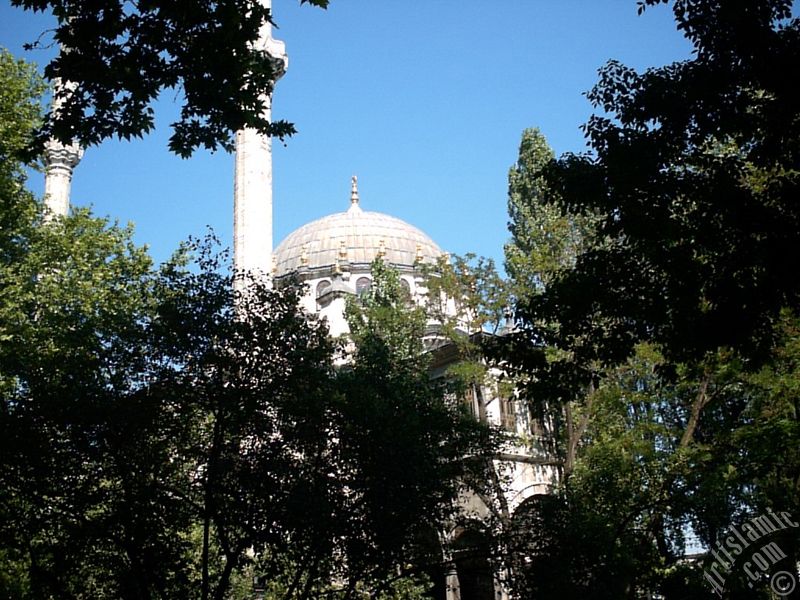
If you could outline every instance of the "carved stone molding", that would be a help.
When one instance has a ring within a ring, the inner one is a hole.
[[[46,170],[48,174],[52,171],[71,176],[73,170],[83,157],[83,150],[77,143],[73,143],[66,145],[56,139],[50,139],[45,144],[44,160]]]

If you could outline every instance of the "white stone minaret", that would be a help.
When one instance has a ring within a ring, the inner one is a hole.
[[[249,273],[269,281],[272,269],[272,247],[273,243],[272,220],[272,160],[270,136],[262,134],[252,129],[245,128],[236,133],[235,183],[234,188],[234,268],[237,275],[234,286],[241,291],[244,281],[239,275]],[[272,39],[271,26],[268,22],[261,30],[257,46],[271,55],[277,65],[276,78],[281,76],[289,64],[283,42]],[[265,117],[271,121],[271,96],[266,92],[263,97],[266,106]],[[272,0],[260,0],[261,4],[270,9]]]
[[[83,149],[76,143],[65,144],[55,139],[50,139],[45,143],[44,154],[45,178],[45,221],[49,221],[58,216],[64,217],[68,214],[70,205],[70,193],[73,170],[83,156]],[[65,88],[69,94],[70,84],[64,84],[59,80],[55,80],[56,95]],[[54,104],[53,113],[57,113],[61,102],[57,99]]]

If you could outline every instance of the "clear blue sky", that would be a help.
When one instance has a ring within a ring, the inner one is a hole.
[[[414,0],[400,3],[387,0],[332,0],[328,11],[300,5],[296,0],[273,0],[273,12],[280,28],[273,35],[286,43],[291,65],[275,91],[274,116],[294,122],[299,132],[284,145],[274,142],[275,243],[306,222],[348,207],[350,175],[358,174],[363,207],[400,217],[427,232],[443,249],[456,253],[476,252],[502,262],[502,247],[508,236],[506,226],[507,171],[515,159],[522,129],[538,125],[557,153],[584,151],[585,143],[579,127],[592,111],[583,94],[595,83],[597,69],[612,57],[640,69],[688,57],[691,48],[674,27],[670,9],[659,5],[637,17],[635,0],[498,0]],[[199,151],[188,161],[172,156],[166,147],[170,124],[177,110],[169,95],[157,107],[157,132],[136,142],[110,141],[88,150],[73,179],[73,203],[93,206],[96,213],[135,224],[137,242],[150,244],[155,260],[164,260],[186,236],[202,234],[211,225],[225,244],[230,244],[232,227],[233,156]],[[22,44],[33,39],[52,22],[46,17],[16,9],[0,3],[0,43],[16,54],[44,65],[50,55],[45,51],[23,53]],[[43,187],[42,176],[34,175],[29,186],[39,194]]]

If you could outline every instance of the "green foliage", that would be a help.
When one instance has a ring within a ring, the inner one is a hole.
[[[459,477],[469,468],[462,456],[475,454],[486,433],[445,404],[414,356],[403,362],[393,348],[367,333],[353,367],[333,377],[334,346],[322,324],[299,313],[299,286],[270,290],[255,284],[238,297],[208,243],[190,243],[171,262],[154,272],[144,251],[130,243],[131,233],[79,212],[44,227],[31,227],[24,262],[2,265],[7,302],[1,316],[2,446],[0,508],[3,532],[2,559],[9,573],[22,572],[20,597],[144,598],[193,594],[206,598],[247,597],[253,572],[280,586],[286,598],[309,598],[322,590],[345,597],[385,588],[389,597],[406,594],[392,582],[411,559],[429,560],[418,541],[425,526],[451,516]],[[348,581],[346,589],[331,589],[332,580]],[[408,595],[418,589],[408,581]]]
[[[748,463],[739,467],[742,476],[759,482],[757,501],[760,506],[789,511],[793,514],[800,512],[800,488],[797,477],[800,460],[798,453],[800,433],[800,321],[795,314],[785,310],[781,316],[780,343],[773,352],[772,360],[758,372],[748,377],[746,382],[752,394],[753,400],[742,417],[758,425],[752,428],[742,428],[735,433],[732,442],[733,447],[739,446],[747,448],[752,454]]]
[[[612,60],[600,71],[600,81],[587,96],[600,111],[584,126],[592,154],[564,156],[550,166],[544,178],[554,193],[544,197],[568,215],[598,215],[591,236],[603,243],[579,254],[574,268],[561,274],[544,295],[521,310],[525,319],[547,318],[560,321],[562,344],[590,335],[596,342],[582,349],[584,361],[595,357],[607,362],[621,362],[640,339],[661,343],[670,361],[697,360],[725,345],[756,361],[765,358],[773,341],[773,326],[782,307],[798,307],[800,280],[787,259],[797,248],[800,216],[797,209],[799,117],[797,89],[786,84],[786,74],[797,70],[800,21],[790,18],[791,1],[767,0],[748,3],[676,1],[672,3],[677,25],[695,46],[692,59],[639,73]]]
[[[131,393],[140,386],[143,333],[139,322],[147,313],[151,298],[146,279],[151,263],[141,250],[132,247],[128,232],[114,228],[81,212],[43,228],[26,227],[33,237],[17,241],[28,250],[21,260],[0,265],[4,282],[4,309],[0,315],[0,350],[2,407],[2,492],[0,502],[8,551],[24,556],[29,568],[31,598],[84,594],[96,597],[114,596],[121,587],[140,591],[156,585],[168,590],[175,581],[154,581],[163,570],[155,570],[155,564],[173,565],[179,548],[164,540],[181,520],[161,511],[155,513],[147,507],[163,492],[147,485],[149,478],[164,476],[150,463],[138,463],[143,471],[138,478],[127,459],[137,455],[161,454],[162,470],[170,470],[167,453],[150,436],[157,413],[147,398]],[[125,496],[136,496],[141,516],[132,515]]]
[[[493,260],[468,254],[462,257],[446,255],[439,258],[436,264],[427,268],[425,280],[427,291],[425,310],[428,320],[435,324],[439,341],[451,346],[455,349],[457,357],[448,367],[447,374],[458,395],[475,394],[479,403],[483,405],[483,386],[496,386],[500,383],[490,376],[489,364],[484,349],[485,339],[494,335],[505,325],[511,302],[511,296],[507,283],[497,272]],[[483,409],[479,408],[478,417],[483,415]]]
[[[412,576],[391,577],[380,585],[382,591],[376,592],[368,586],[359,585],[354,589],[348,590],[337,584],[328,583],[321,585],[313,591],[312,597],[324,597],[337,598],[343,594],[347,594],[356,600],[365,600],[369,599],[382,600],[423,600],[430,597],[427,594],[431,586],[424,574],[416,574]],[[263,595],[263,600],[282,600],[286,598],[287,586],[285,582],[272,580],[264,584]],[[248,599],[253,596],[244,596]]]
[[[378,344],[403,361],[410,361],[422,370],[427,359],[422,341],[425,327],[425,314],[420,308],[411,304],[407,293],[401,285],[398,272],[378,258],[373,261],[371,267],[373,278],[369,289],[359,298],[349,298],[346,307],[346,317],[357,352],[372,350],[372,345]]]
[[[754,416],[761,406],[775,402],[770,390],[755,384],[735,356],[722,353],[699,371],[683,367],[674,376],[664,372],[665,358],[651,346],[640,345],[628,363],[605,373],[600,385],[576,410],[576,420],[587,415],[587,427],[582,431],[574,469],[551,497],[530,500],[516,513],[508,539],[515,578],[514,585],[521,596],[534,594],[543,598],[594,598],[643,597],[656,590],[666,598],[713,598],[715,593],[704,579],[702,569],[712,564],[713,556],[697,561],[683,560],[689,548],[686,534],[694,533],[702,547],[711,548],[728,534],[727,529],[771,508],[795,514],[796,485],[787,478],[799,468],[795,455],[782,444],[794,447],[791,433],[778,439],[769,419]],[[764,584],[753,588],[740,567],[747,558],[742,556],[724,582],[728,598],[768,598]],[[689,443],[685,435],[691,424],[692,408],[702,393],[710,399]],[[774,539],[789,556],[796,556],[798,532],[788,531]],[[776,452],[787,457],[776,464]],[[792,557],[783,566],[792,569]]]
[[[184,485],[193,520],[202,527],[201,590],[203,597],[223,598],[233,576],[255,558],[263,576],[278,576],[288,560],[296,566],[297,577],[320,578],[342,515],[335,511],[341,500],[342,486],[329,480],[336,454],[329,452],[332,389],[331,368],[333,349],[323,324],[304,317],[298,309],[300,289],[294,285],[274,291],[254,282],[246,294],[234,295],[231,276],[220,272],[217,260],[200,246],[200,270],[195,272],[169,265],[157,288],[160,303],[153,326],[157,386],[151,392],[162,406],[168,406],[185,428],[172,434],[179,453],[187,461]]]
[[[53,112],[38,133],[40,143],[53,135],[67,144],[76,138],[85,147],[112,136],[128,139],[148,133],[154,126],[153,103],[164,90],[180,90],[183,101],[180,118],[175,122],[169,144],[172,151],[186,158],[198,147],[233,149],[233,132],[247,126],[280,138],[295,132],[293,125],[282,121],[270,122],[265,118],[265,92],[270,92],[281,68],[257,42],[260,29],[273,22],[270,10],[257,0],[184,0],[180,2],[165,0],[131,3],[120,0],[97,4],[74,0],[13,0],[11,4],[35,11],[52,11],[58,22],[52,38],[68,51],[62,52],[45,67],[45,76],[52,81],[59,80],[70,84],[57,91],[58,113]],[[302,0],[310,4],[326,8],[328,0]]]
[[[424,576],[412,578],[408,577],[398,579],[393,582],[389,589],[377,596],[377,600],[423,600],[429,597],[427,594],[431,586]]]
[[[338,379],[342,396],[341,449],[350,466],[343,472],[350,493],[346,506],[362,533],[348,537],[346,561],[353,568],[366,558],[381,566],[366,583],[380,590],[386,582],[393,580],[391,568],[405,574],[410,564],[413,572],[441,558],[430,554],[429,533],[453,520],[458,511],[455,501],[465,482],[483,477],[495,447],[489,430],[464,412],[447,392],[446,382],[429,379],[429,357],[423,347],[424,315],[419,308],[408,303],[395,271],[378,259],[373,264],[371,292],[348,305],[348,320],[356,348],[351,364],[339,369]]]
[[[585,126],[591,154],[553,159],[537,132],[525,132],[519,163],[510,176],[511,243],[507,249],[509,271],[518,282],[517,325],[500,354],[524,384],[536,415],[554,427],[566,475],[554,497],[535,500],[518,513],[509,542],[519,597],[634,598],[657,592],[666,598],[711,598],[714,592],[701,575],[714,557],[699,562],[683,561],[687,533],[694,533],[707,549],[723,538],[728,527],[771,509],[797,512],[796,401],[796,322],[800,281],[787,262],[798,242],[798,92],[786,84],[786,74],[797,69],[800,21],[790,18],[791,2],[671,2],[678,26],[695,46],[693,59],[639,73],[613,61],[601,70],[599,84],[587,95],[599,111]],[[736,567],[726,581],[725,598],[769,597],[765,585],[754,586]],[[795,573],[798,553],[797,531],[785,531],[775,539],[788,556],[780,567]],[[577,244],[569,226],[580,224],[586,228]],[[648,0],[639,7],[661,3]]]
[[[514,584],[521,596],[614,598],[634,592],[640,596],[657,589],[665,598],[713,598],[715,593],[703,577],[703,568],[711,566],[713,555],[699,561],[684,561],[689,533],[695,534],[700,547],[711,548],[728,534],[728,528],[770,510],[798,513],[796,477],[800,468],[796,451],[797,423],[797,319],[784,310],[780,340],[767,364],[753,375],[739,357],[724,350],[697,365],[671,365],[654,346],[638,344],[633,357],[623,365],[604,371],[596,389],[572,405],[574,423],[580,423],[574,467],[552,497],[533,500],[516,514],[507,540],[515,575]],[[741,566],[748,557],[745,553],[725,580],[727,598],[769,598],[765,584],[752,587]],[[779,568],[792,570],[798,551],[798,531],[788,530],[772,538],[788,556]]]
[[[496,333],[503,325],[509,310],[510,297],[506,282],[497,272],[493,260],[471,254],[463,256],[454,256],[446,255],[439,258],[435,264],[427,269],[426,284],[428,291],[428,299],[426,308],[428,316],[440,324],[444,335],[453,342],[457,339],[456,331],[469,334],[477,332],[484,332]]]
[[[17,60],[4,49],[0,49],[0,206],[0,259],[11,264],[20,258],[19,252],[25,249],[19,242],[26,240],[36,214],[36,206],[32,196],[24,188],[25,177],[24,164],[21,158],[33,137],[33,130],[40,123],[41,117],[40,95],[45,87],[32,66]],[[0,278],[0,300],[7,284]]]
[[[23,151],[32,143],[34,130],[40,125],[42,117],[39,99],[45,88],[44,84],[33,66],[17,60],[4,48],[0,48],[0,164],[3,171],[18,168]],[[11,173],[5,172],[4,177]]]
[[[560,459],[567,477],[574,463],[576,428],[573,413],[587,393],[587,389],[597,378],[600,365],[580,355],[585,347],[594,348],[595,340],[584,332],[571,335],[567,342],[561,336],[561,316],[540,312],[536,308],[542,297],[547,297],[550,287],[575,268],[578,257],[598,245],[592,231],[597,219],[595,213],[577,214],[566,211],[555,187],[547,177],[555,162],[554,155],[545,138],[537,128],[523,131],[517,163],[509,171],[509,227],[512,237],[505,247],[506,265],[510,279],[507,285],[513,291],[515,319],[519,330],[499,342],[500,349],[492,348],[494,358],[503,361],[506,369],[518,386],[524,388],[528,397],[533,398],[532,413],[541,430],[550,432],[545,441],[549,451]],[[506,361],[513,354],[513,361]]]
[[[514,285],[516,294],[521,297],[533,293],[539,293],[564,270],[573,267],[578,256],[587,246],[591,219],[587,216],[564,213],[558,203],[558,198],[552,185],[546,178],[547,170],[556,158],[542,133],[535,128],[523,130],[517,163],[509,170],[508,210],[511,239],[505,246],[506,269]]]

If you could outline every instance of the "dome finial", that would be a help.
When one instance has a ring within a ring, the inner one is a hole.
[[[359,204],[358,181],[357,176],[353,175],[351,179],[351,205],[355,205]]]

